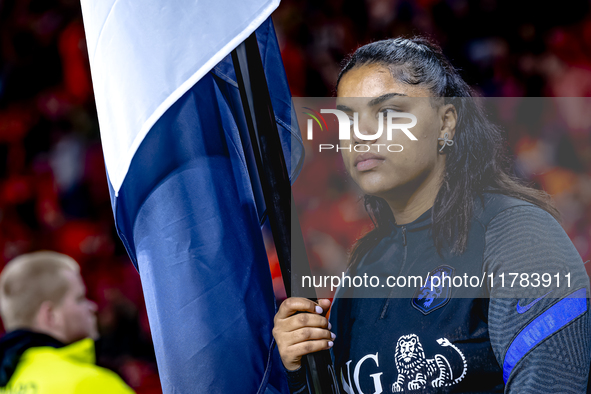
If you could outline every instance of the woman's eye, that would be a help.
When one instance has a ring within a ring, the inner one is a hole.
[[[400,112],[396,110],[391,108],[387,108],[381,111],[382,114],[383,112],[384,116],[387,116],[389,112],[394,113]]]
[[[379,114],[383,114],[383,119],[385,122],[388,118],[388,116],[390,116],[392,120],[399,119],[401,118],[397,115],[402,112],[404,112],[403,111],[391,108],[389,108],[382,110],[378,115],[379,117]]]

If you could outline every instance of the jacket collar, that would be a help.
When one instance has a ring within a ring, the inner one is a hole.
[[[431,214],[432,216],[433,207],[431,207],[412,222],[401,225],[397,224],[394,222],[391,223],[392,228],[397,231],[401,231],[403,227],[410,231],[419,231],[426,228],[430,227],[432,223]]]
[[[81,340],[60,348],[58,349],[52,349],[52,354],[58,355],[59,357],[73,361],[89,364],[94,364],[96,360],[95,357],[95,347],[94,340],[90,338],[86,338]],[[47,352],[48,348],[46,347],[36,347],[28,349],[23,355],[22,358],[34,357]]]
[[[8,382],[12,376],[23,353],[29,349],[42,346],[45,347],[59,348],[64,346],[64,344],[50,336],[24,329],[19,329],[5,334],[0,340],[0,387],[4,387]]]

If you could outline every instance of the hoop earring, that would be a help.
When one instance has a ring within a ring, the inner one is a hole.
[[[443,144],[439,150],[439,153],[442,153],[443,149],[447,146],[453,146],[454,142],[453,140],[448,138],[449,136],[448,132],[444,133],[444,137],[442,138],[438,138],[438,142],[439,140],[443,141]]]

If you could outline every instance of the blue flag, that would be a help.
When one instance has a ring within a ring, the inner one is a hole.
[[[274,347],[271,331],[276,308],[270,273],[260,228],[263,208],[256,203],[260,191],[251,167],[252,154],[249,149],[248,134],[232,61],[228,53],[234,47],[221,43],[224,57],[189,87],[182,79],[173,78],[167,94],[154,90],[160,98],[138,97],[138,103],[111,96],[119,88],[123,96],[130,98],[132,93],[109,80],[109,66],[102,69],[100,55],[105,33],[117,38],[113,32],[94,32],[98,28],[105,29],[114,17],[104,12],[97,12],[103,24],[86,22],[95,16],[94,3],[82,2],[100,124],[114,215],[118,232],[140,274],[164,393],[288,393],[278,352]],[[255,29],[268,83],[288,170],[293,181],[300,168],[303,148],[299,131],[291,128],[291,99],[270,14],[274,7],[267,7],[265,18],[257,23],[262,11],[254,6],[253,21],[244,24],[240,34]],[[168,74],[150,74],[157,85],[167,80]],[[200,39],[214,40],[213,32]],[[146,64],[147,69],[157,69],[161,66]],[[132,115],[122,111],[121,104],[127,107]]]

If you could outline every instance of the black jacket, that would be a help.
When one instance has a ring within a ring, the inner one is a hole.
[[[466,251],[460,256],[452,256],[445,250],[438,255],[430,235],[431,209],[407,225],[392,224],[391,232],[349,272],[350,276],[378,276],[380,285],[373,287],[339,287],[331,311],[330,321],[337,336],[332,352],[336,374],[342,393],[372,393],[391,392],[500,393],[504,392],[537,393],[562,392],[585,393],[591,355],[591,328],[588,309],[589,280],[578,252],[560,225],[549,213],[530,203],[503,195],[486,193],[482,202],[477,199]],[[289,373],[291,392],[306,391],[302,375]],[[399,278],[399,287],[385,285],[388,276]],[[415,286],[412,277],[433,278]],[[453,278],[453,283],[449,280],[440,281],[446,276]]]

